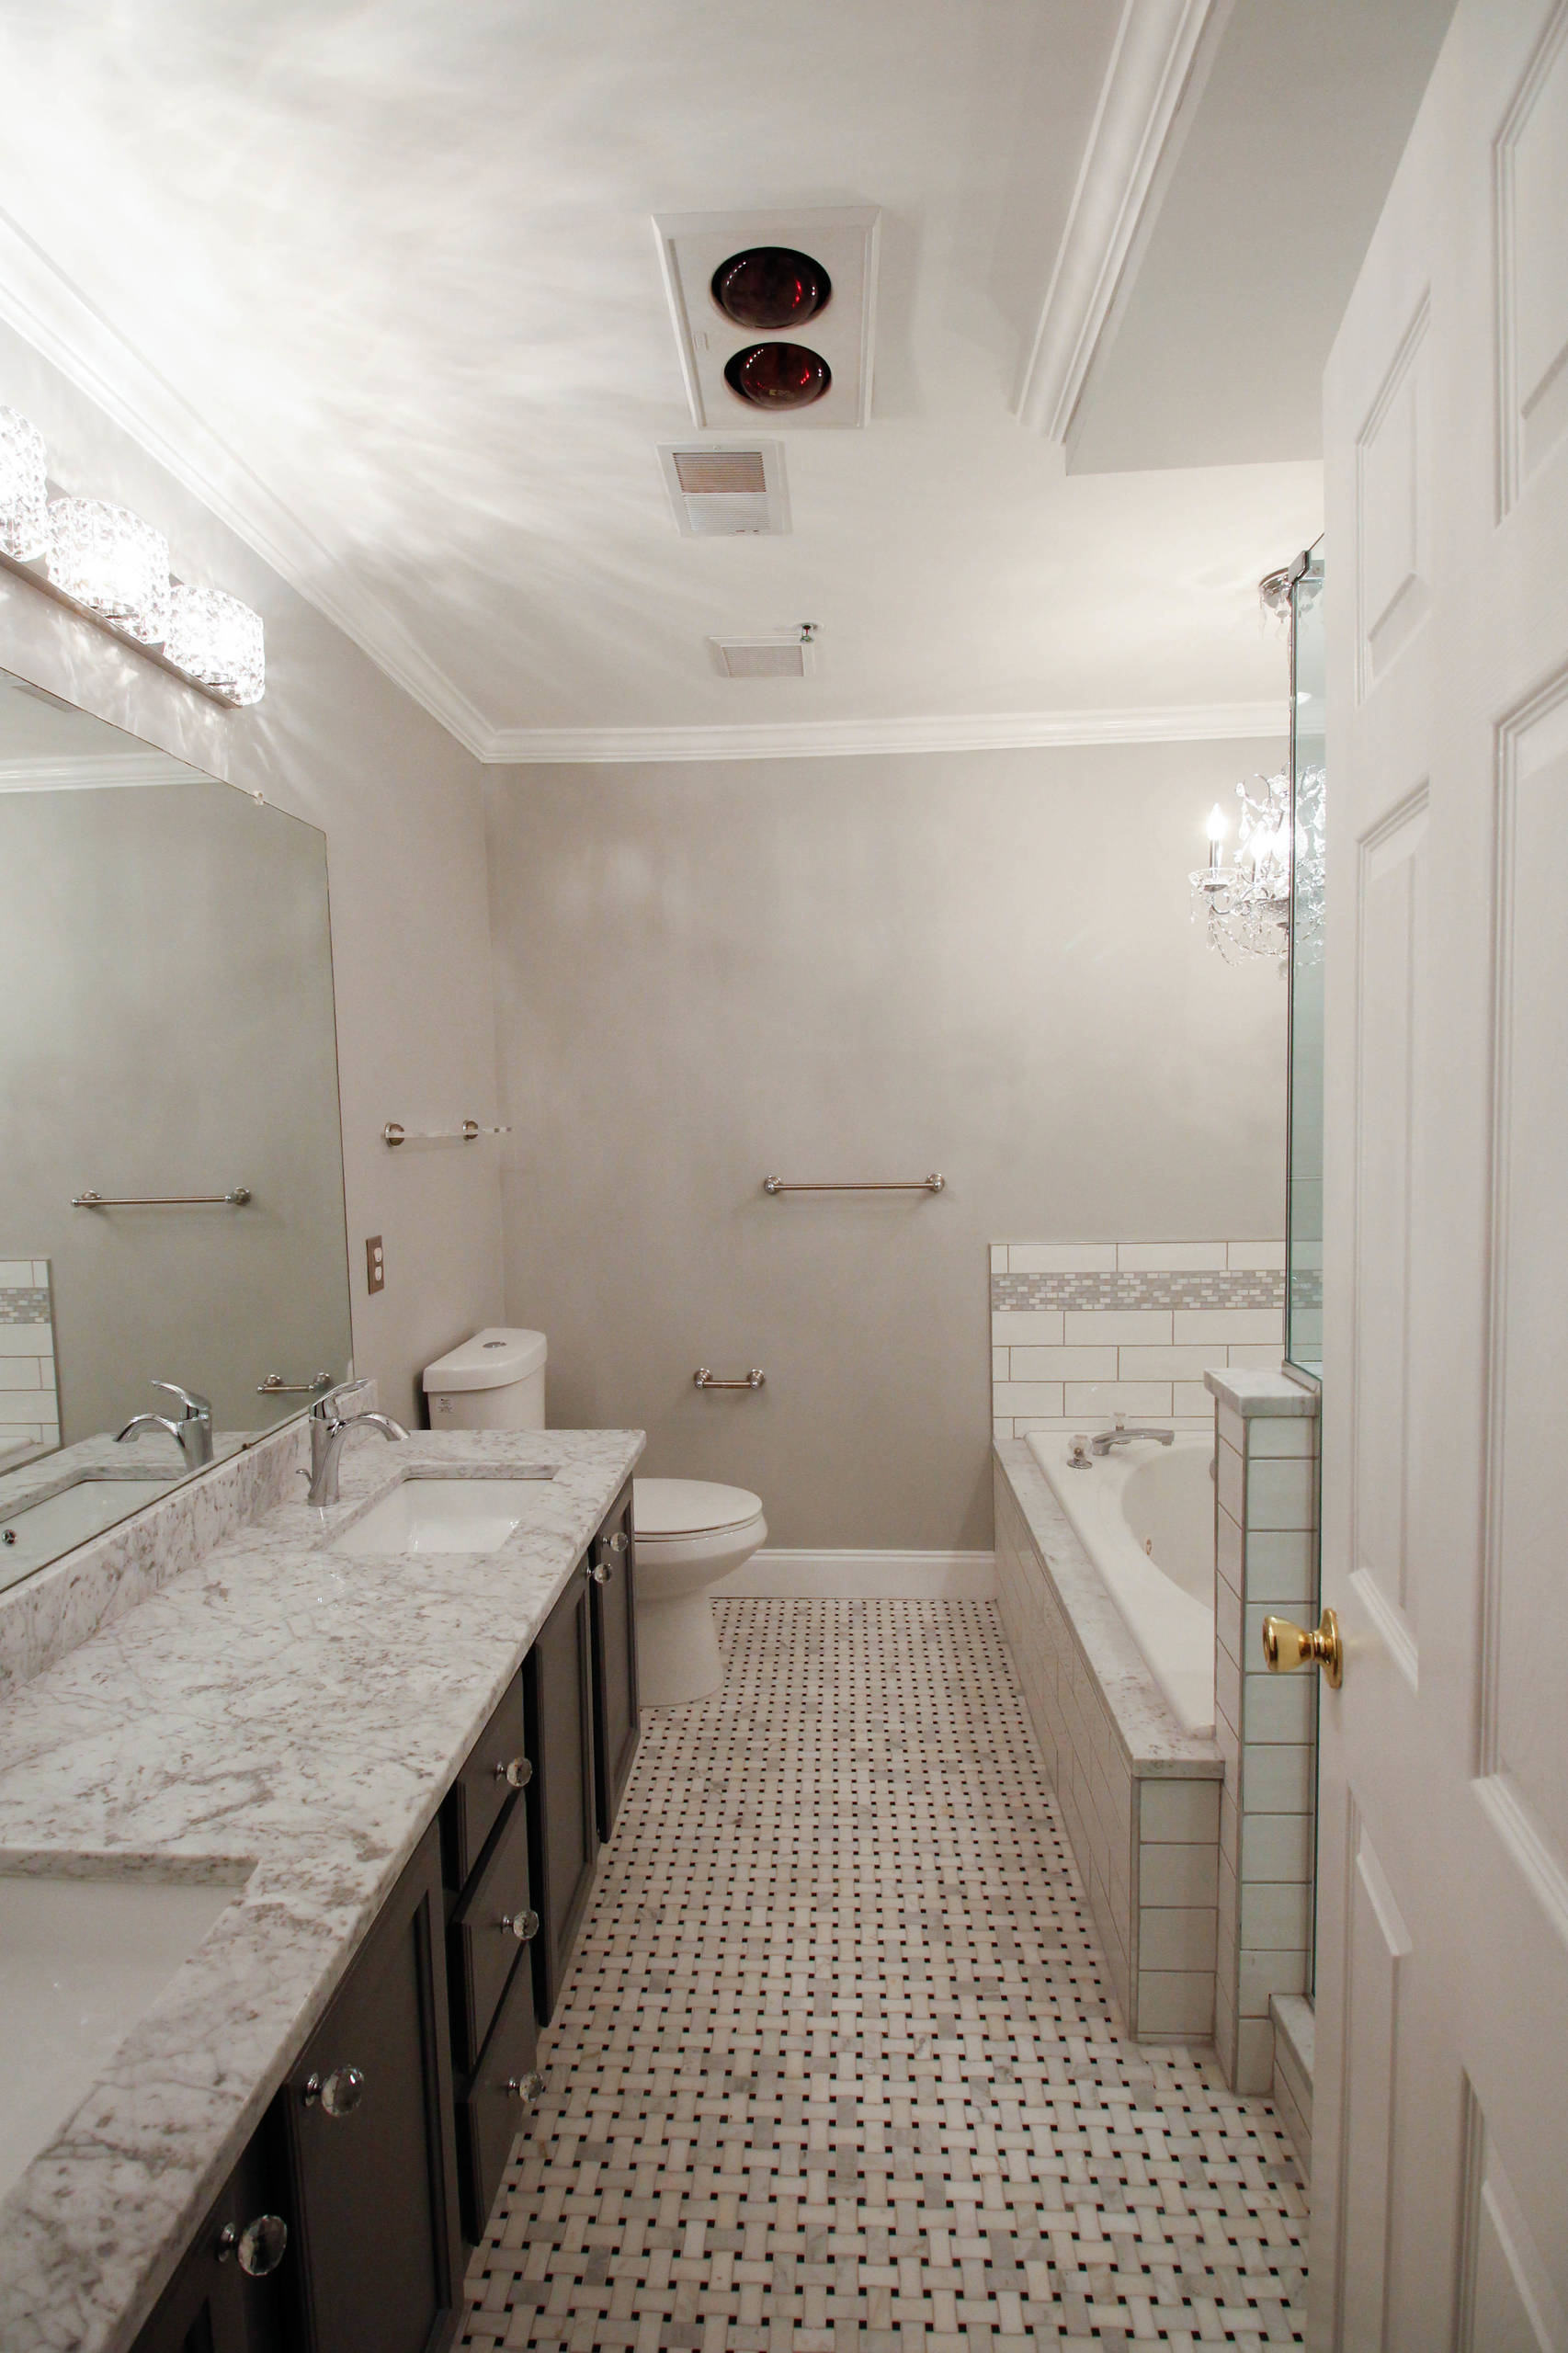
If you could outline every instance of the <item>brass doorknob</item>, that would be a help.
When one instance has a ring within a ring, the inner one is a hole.
[[[1264,1619],[1261,1643],[1269,1672],[1288,1672],[1316,1662],[1331,1688],[1339,1688],[1343,1678],[1343,1646],[1335,1610],[1325,1608],[1317,1629],[1304,1629],[1289,1620],[1272,1616]]]

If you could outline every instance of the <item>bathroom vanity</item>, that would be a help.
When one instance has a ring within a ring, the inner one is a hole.
[[[515,2138],[537,2094],[536,2034],[557,2003],[637,1743],[631,1472],[643,1443],[636,1432],[426,1434],[345,1456],[340,1505],[322,1512],[290,1501],[265,1512],[15,1693],[0,1719],[0,1886],[19,1878],[204,1886],[212,1922],[0,2202],[0,2343],[102,2353],[431,2353],[459,2330],[465,2247],[481,2236]],[[363,1530],[440,1521],[442,1496],[511,1478],[517,1524],[487,1551],[368,1552]],[[290,1456],[304,1459],[299,1427],[262,1442]]]

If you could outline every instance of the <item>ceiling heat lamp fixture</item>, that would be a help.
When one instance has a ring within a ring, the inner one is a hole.
[[[47,453],[39,431],[18,413],[0,407],[0,567],[12,572],[199,691],[231,709],[259,702],[265,691],[264,631],[260,616],[225,593],[184,583],[171,576],[167,539],[153,526],[123,506],[74,494],[50,495]]]
[[[879,220],[875,207],[800,208],[752,212],[657,215],[653,225],[693,425],[709,431],[734,429],[738,404],[767,414],[781,426],[799,431],[862,427],[869,422]]]
[[[1299,871],[1304,887],[1295,912],[1299,941],[1311,952],[1314,942],[1321,946],[1323,919],[1324,774],[1321,769],[1305,770],[1299,784],[1295,826],[1291,822],[1290,774],[1288,768],[1255,780],[1259,792],[1240,782],[1234,790],[1241,801],[1235,855],[1226,863],[1221,849],[1230,829],[1223,808],[1217,801],[1208,818],[1209,865],[1190,876],[1194,920],[1202,915],[1209,943],[1230,963],[1251,958],[1274,959],[1284,972],[1289,955],[1293,878]]]

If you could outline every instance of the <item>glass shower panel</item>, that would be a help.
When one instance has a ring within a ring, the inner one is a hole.
[[[1323,1306],[1324,923],[1325,780],[1325,643],[1324,621],[1324,560],[1321,543],[1311,552],[1291,590],[1291,771],[1294,858],[1290,948],[1290,1086],[1287,1236],[1286,1358],[1294,1370],[1321,1381]]]

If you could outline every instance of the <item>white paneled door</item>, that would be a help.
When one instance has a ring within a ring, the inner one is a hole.
[[[1325,378],[1330,661],[1329,1102],[1324,1377],[1324,1598],[1338,1611],[1346,1645],[1342,1688],[1323,1690],[1320,1925],[1312,2255],[1312,2341],[1322,2353],[1568,2353],[1568,0],[1462,0]]]

